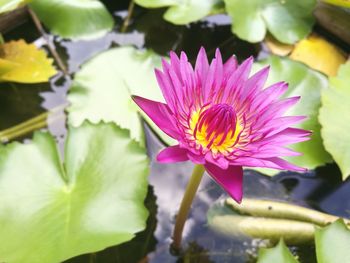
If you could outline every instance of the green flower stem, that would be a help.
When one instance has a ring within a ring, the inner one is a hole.
[[[172,246],[175,250],[179,250],[181,247],[182,234],[185,223],[194,198],[204,173],[205,169],[202,165],[195,165],[192,175],[188,184],[180,206],[180,208],[176,218],[176,221],[173,234],[173,242]]]
[[[275,218],[286,219],[300,221],[314,224],[320,226],[325,226],[339,219],[339,217],[332,215],[320,212],[315,210],[292,204],[281,202],[268,200],[264,200],[244,198],[241,204],[237,204],[234,200],[230,199],[226,199],[226,204],[238,213],[242,215],[248,215],[256,217]],[[350,224],[349,220],[345,219],[344,218],[344,222],[349,225]]]
[[[47,118],[52,114],[53,116],[51,120],[49,121],[53,122],[65,116],[61,114],[60,115],[59,111],[65,108],[68,105],[61,105],[59,106],[54,108],[35,117],[7,129],[0,131],[0,142],[2,143],[7,142],[13,139],[17,138],[34,131],[35,130],[43,128],[47,126],[48,124]]]
[[[134,7],[135,5],[134,0],[131,0],[128,8],[128,13],[125,19],[121,28],[121,32],[124,33],[125,33],[130,23],[130,20],[133,13]]]

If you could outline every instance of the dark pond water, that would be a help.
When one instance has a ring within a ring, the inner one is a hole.
[[[209,207],[217,200],[226,196],[222,190],[206,176],[202,182],[184,231],[184,250],[178,255],[172,255],[169,249],[174,219],[192,168],[192,163],[161,165],[153,161],[156,153],[164,146],[146,125],[147,135],[147,144],[151,161],[151,167],[149,192],[145,203],[150,212],[146,230],[140,233],[131,241],[97,253],[79,256],[66,262],[73,263],[84,262],[115,263],[152,262],[156,263],[179,262],[255,262],[259,243],[257,240],[222,237],[208,228],[206,214]],[[139,48],[149,48],[165,56],[170,50],[180,51],[184,50],[193,61],[200,46],[205,46],[211,57],[216,47],[220,47],[225,58],[235,53],[240,61],[250,56],[264,57],[264,50],[258,45],[254,45],[235,38],[230,31],[230,20],[225,15],[219,15],[198,23],[179,27],[165,22],[162,18],[163,10],[148,10],[136,8],[133,15],[133,20],[126,33],[121,34],[117,25],[114,31],[97,40],[73,42],[55,39],[55,43],[61,56],[69,67],[69,76],[59,75],[46,84],[25,85],[0,83],[0,129],[5,129],[35,116],[47,110],[66,103],[66,94],[74,74],[83,62],[102,51],[117,45],[133,45]],[[271,178],[253,171],[245,171],[244,192],[245,196],[283,200],[315,208],[341,216],[349,217],[350,203],[350,181],[342,183],[340,173],[337,167],[331,164],[302,175],[291,173],[283,173]],[[35,41],[38,45],[46,43],[37,32],[31,21],[27,21],[4,35],[6,40],[25,38],[28,42]],[[47,129],[55,135],[62,148],[66,130],[65,117],[49,123]],[[108,7],[114,15],[119,26],[126,14],[127,1],[105,1]],[[309,263],[316,262],[313,246],[301,246],[292,248],[299,256],[301,262]],[[31,133],[25,138],[19,138],[20,141],[31,137]]]

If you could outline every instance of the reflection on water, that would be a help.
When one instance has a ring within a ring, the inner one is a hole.
[[[218,199],[227,197],[220,187],[212,181],[207,173],[203,178],[184,229],[184,254],[180,257],[190,257],[194,260],[199,257],[216,262],[247,262],[248,258],[246,251],[255,249],[253,243],[247,240],[243,242],[239,239],[232,239],[218,235],[207,227],[207,212],[210,206]],[[163,146],[157,139],[154,134],[147,132],[147,143],[150,156],[152,160],[151,166],[150,183],[153,187],[158,208],[157,219],[157,226],[154,234],[158,242],[156,250],[149,254],[150,262],[175,262],[176,258],[171,255],[169,249],[175,217],[183,195],[185,188],[193,167],[192,163],[188,162],[172,164],[160,164],[155,162],[155,156]],[[267,177],[261,176],[261,181],[256,177],[257,173],[248,171],[245,177],[247,179],[245,183],[245,194],[249,195],[249,184],[255,180],[254,184],[263,192],[275,197],[284,196],[285,192],[282,186],[273,186],[265,181]],[[210,261],[199,261],[202,262],[212,262]]]

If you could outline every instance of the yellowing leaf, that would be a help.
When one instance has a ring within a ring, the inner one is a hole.
[[[56,74],[56,70],[54,68],[52,64],[53,60],[47,57],[46,53],[42,50],[37,49],[37,47],[33,44],[28,44],[23,40],[16,41],[11,41],[0,46],[0,81],[7,81],[25,83],[31,83],[46,82],[51,77]]]
[[[328,3],[330,4],[339,6],[344,7],[350,8],[350,0],[323,0],[323,2]]]
[[[302,62],[310,67],[319,71],[329,76],[335,76],[337,72],[340,65],[346,62],[346,58],[342,51],[340,50],[334,45],[330,43],[321,37],[314,34],[303,40],[297,43],[293,51],[290,56],[291,59]]]
[[[0,58],[0,76],[12,70],[17,67],[17,63],[12,62],[4,59]]]
[[[273,54],[281,56],[286,56],[286,55],[290,54],[293,49],[294,46],[289,44],[286,44],[282,43],[269,34],[268,34],[265,39],[264,41],[266,45],[271,52]]]

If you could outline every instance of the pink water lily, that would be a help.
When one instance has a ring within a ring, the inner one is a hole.
[[[167,147],[158,154],[157,158],[158,162],[180,162],[190,160],[195,163],[203,165],[212,178],[233,198],[239,203],[242,198],[242,180],[243,174],[242,167],[262,167],[303,172],[305,169],[292,164],[280,158],[282,156],[295,156],[301,154],[285,147],[288,145],[308,140],[310,135],[309,131],[289,127],[304,120],[305,116],[284,116],[285,112],[298,101],[300,97],[294,97],[283,99],[279,98],[286,92],[288,85],[284,82],[278,82],[264,89],[264,85],[268,76],[269,67],[264,68],[250,77],[250,73],[254,58],[249,58],[239,65],[233,55],[224,64],[220,53],[217,49],[215,57],[209,65],[205,50],[201,47],[194,68],[183,51],[179,58],[174,52],[170,52],[170,64],[164,58],[162,62],[163,71],[156,69],[155,73],[166,103],[157,102],[136,96],[132,97],[140,108],[168,135],[178,141],[178,145]]]

